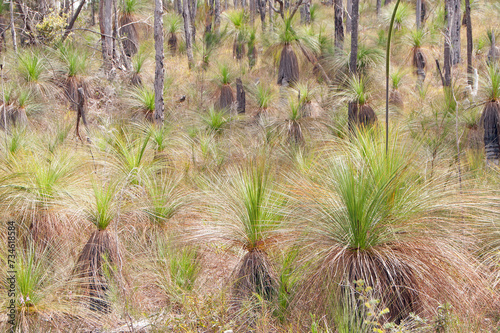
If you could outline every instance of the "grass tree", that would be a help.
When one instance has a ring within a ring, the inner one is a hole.
[[[223,110],[229,111],[230,110],[235,99],[233,90],[230,84],[232,80],[232,74],[228,65],[227,64],[223,64],[219,66],[219,72],[215,80],[219,86],[218,100],[217,107],[218,109]]]
[[[225,248],[243,251],[232,277],[233,284],[232,288],[233,298],[236,302],[247,298],[256,293],[268,300],[275,294],[278,286],[274,266],[269,257],[269,253],[277,244],[282,235],[281,229],[283,216],[281,208],[285,199],[277,193],[271,171],[263,160],[256,160],[243,167],[229,169],[224,176],[215,177],[216,184],[209,185],[215,188],[216,197],[213,206],[215,220],[200,231],[199,238],[205,242],[217,241],[223,243]]]
[[[398,108],[403,108],[404,106],[404,101],[400,91],[399,90],[402,81],[405,75],[404,71],[400,69],[396,69],[390,76],[391,82],[391,89],[389,99],[389,103],[390,103]]]
[[[54,86],[50,79],[50,76],[46,67],[46,62],[42,54],[38,51],[26,49],[18,54],[17,59],[17,71],[22,83],[32,90],[34,95],[39,96],[54,96]]]
[[[182,18],[178,14],[172,13],[172,14],[165,16],[165,24],[166,28],[165,28],[167,35],[167,42],[169,49],[172,54],[176,54],[178,47],[178,35],[182,30]]]
[[[81,286],[89,298],[89,306],[91,310],[106,313],[110,312],[110,305],[107,299],[108,282],[105,272],[105,265],[117,263],[118,255],[119,255],[115,237],[107,230],[110,223],[117,218],[119,210],[118,189],[117,183],[101,183],[95,180],[92,185],[93,191],[88,200],[85,214],[88,221],[95,225],[96,229],[92,233],[79,255],[75,269],[75,273],[81,281]]]
[[[120,35],[125,39],[122,41],[125,54],[129,57],[131,57],[137,53],[139,40],[138,39],[137,25],[136,21],[138,20],[136,15],[141,5],[141,0],[124,0],[120,9],[119,26],[120,24]]]
[[[245,52],[245,45],[248,39],[248,18],[243,9],[238,11],[231,11],[224,13],[224,16],[230,21],[231,25],[231,29],[230,33],[234,35],[233,50],[233,57],[238,60],[242,60],[244,56]]]
[[[347,79],[345,90],[341,91],[337,94],[352,103],[352,114],[354,123],[364,126],[371,126],[377,121],[377,117],[373,109],[369,104],[371,93],[369,85],[370,83],[368,79],[362,76],[353,75]]]
[[[418,77],[420,84],[424,82],[426,75],[426,71],[425,73],[427,59],[422,49],[424,39],[427,33],[422,29],[418,29],[416,30],[412,30],[410,37],[411,50],[412,62],[415,72]]]
[[[428,182],[420,175],[409,150],[393,139],[387,153],[382,133],[368,131],[358,133],[352,144],[343,142],[341,152],[337,152],[318,168],[310,183],[297,181],[297,193],[304,211],[305,228],[298,242],[308,263],[309,277],[304,280],[302,299],[313,303],[317,311],[333,317],[336,306],[347,303],[349,294],[357,299],[358,293],[350,285],[355,281],[363,280],[365,284],[373,289],[376,298],[389,310],[386,319],[398,322],[404,319],[412,312],[431,311],[439,302],[448,301],[459,311],[468,311],[477,294],[475,288],[483,282],[474,265],[474,261],[463,246],[464,239],[454,239],[445,228],[453,228],[459,215],[453,203],[455,190],[435,178]],[[471,294],[461,294],[468,288],[473,288]],[[362,301],[358,306],[364,306]]]
[[[498,165],[500,156],[500,72],[497,66],[490,66],[488,69],[488,81],[485,87],[484,91],[486,102],[481,118],[481,122],[484,128],[484,143],[487,161]]]
[[[275,93],[271,86],[267,86],[263,84],[265,83],[260,82],[255,89],[254,88],[253,94],[258,106],[258,115],[263,115],[267,114],[267,111],[270,105],[273,100]]]
[[[84,51],[71,44],[67,43],[65,44],[61,44],[58,49],[58,57],[62,63],[64,72],[63,80],[60,84],[68,101],[75,111],[80,103],[78,91],[79,87],[83,89],[86,96],[88,88],[87,81],[83,78],[88,72],[89,66],[90,68],[88,54]]]

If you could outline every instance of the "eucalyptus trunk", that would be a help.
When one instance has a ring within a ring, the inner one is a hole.
[[[473,72],[472,59],[473,43],[472,34],[471,13],[470,0],[465,0],[466,11],[465,15],[467,32],[467,67],[468,79],[468,83],[471,87],[472,89],[473,85]]]
[[[359,6],[359,0],[352,0],[352,12],[351,48],[349,68],[349,73],[353,76],[357,74],[357,62],[358,40],[358,28]],[[353,130],[355,125],[357,122],[357,114],[358,112],[357,101],[350,101],[348,105],[348,126],[350,130]]]
[[[451,86],[451,66],[452,62],[451,49],[451,33],[453,13],[449,11],[453,10],[453,0],[445,0],[445,24],[444,39],[445,37],[444,44],[444,77],[443,86],[447,87]]]
[[[345,25],[346,31],[347,33],[351,33],[352,23],[352,14],[353,0],[347,0],[346,6],[345,21]]]
[[[155,52],[155,79],[154,83],[155,99],[154,121],[157,125],[161,125],[163,123],[164,115],[163,90],[164,82],[164,48],[163,23],[162,19],[163,11],[163,7],[162,0],[155,0],[154,21],[154,30]]]
[[[343,5],[342,0],[335,0],[334,2],[335,18],[334,17],[335,25],[335,44],[336,52],[339,53],[342,49],[343,51],[344,39],[343,16]]]
[[[104,66],[106,71],[108,72],[112,69],[113,46],[113,40],[112,36],[113,32],[112,25],[112,0],[101,0],[99,6],[99,19],[101,38],[102,51]]]
[[[191,21],[189,7],[189,0],[183,0],[183,11],[184,29],[185,35],[186,51],[188,60],[189,68],[193,68],[194,64],[194,58],[193,58],[191,29],[190,23]]]

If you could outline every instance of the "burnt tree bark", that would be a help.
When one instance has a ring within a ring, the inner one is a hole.
[[[336,52],[340,52],[343,48],[344,40],[343,15],[343,1],[341,0],[335,0],[334,4],[335,16],[334,20],[335,22],[335,44]]]
[[[451,66],[452,62],[451,49],[451,38],[452,16],[449,10],[452,10],[452,2],[455,0],[445,0],[445,24],[444,39],[445,37],[444,44],[444,77],[443,86],[447,87],[451,86]]]
[[[352,21],[352,10],[353,4],[352,0],[347,0],[346,4],[345,17],[345,29],[347,33],[351,33]]]
[[[267,1],[265,0],[257,0],[258,6],[259,11],[261,20],[262,31],[265,32],[266,28],[266,23],[265,21],[266,17]],[[270,1],[272,0],[268,0]]]
[[[101,36],[102,53],[105,71],[108,73],[113,67],[112,60],[113,53],[112,22],[112,0],[100,0],[99,11],[99,20]]]
[[[160,125],[163,123],[164,115],[163,90],[164,82],[164,51],[163,44],[164,44],[162,15],[163,15],[163,7],[162,0],[155,0],[154,21],[154,30],[155,52],[155,79],[154,83],[155,101],[154,120],[155,124]]]
[[[237,104],[237,113],[245,113],[246,105],[246,101],[245,92],[240,78],[237,78],[236,80],[237,94],[236,92]]]
[[[310,0],[307,0],[300,8],[301,23],[304,24],[310,24],[311,22],[310,4],[311,4]]]
[[[183,13],[184,27],[186,46],[186,51],[188,60],[189,68],[192,69],[194,65],[193,51],[192,50],[191,29],[190,25],[191,21],[189,7],[189,0],[183,0]]]
[[[352,5],[351,12],[352,14],[351,49],[349,67],[349,71],[352,76],[357,75],[357,62],[358,40],[358,29],[359,7],[359,0],[352,0]],[[353,130],[355,125],[357,122],[357,117],[358,109],[356,101],[351,101],[348,105],[348,126],[350,130]]]
[[[467,69],[468,77],[467,81],[471,88],[473,87],[473,72],[472,59],[473,43],[472,34],[471,13],[470,0],[465,0],[466,11],[465,14],[466,19],[467,39]]]

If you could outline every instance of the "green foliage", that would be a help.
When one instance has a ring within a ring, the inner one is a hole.
[[[231,83],[232,79],[232,74],[230,70],[228,65],[224,63],[224,64],[219,65],[219,73],[217,77],[217,81],[218,81],[220,85],[226,85]]]
[[[489,66],[487,70],[487,82],[484,89],[485,95],[486,98],[491,101],[496,101],[500,100],[500,72],[499,68],[495,65],[494,64],[490,66]]]
[[[174,34],[178,33],[182,31],[182,17],[179,15],[174,13],[170,13],[164,17],[164,24],[166,33],[170,34]]]
[[[59,57],[62,61],[66,69],[68,77],[73,77],[79,75],[86,75],[89,67],[89,60],[87,52],[76,47],[68,43],[58,46]]]
[[[262,83],[259,83],[254,94],[257,101],[258,107],[261,109],[267,109],[269,106],[272,100],[273,100],[274,94],[273,90],[271,86],[266,86]]]
[[[122,5],[120,8],[123,15],[131,15],[135,14],[139,10],[141,3],[141,1],[139,0],[123,0]]]
[[[409,38],[410,45],[414,48],[418,48],[422,47],[426,36],[429,33],[423,29],[414,29],[410,31]]]
[[[154,112],[155,108],[155,94],[153,90],[145,86],[139,86],[133,90],[131,95],[137,107],[146,112]]]
[[[222,133],[226,126],[232,119],[225,110],[217,110],[212,107],[201,117],[202,122],[205,124],[207,129],[209,133],[218,134]]]
[[[117,195],[118,187],[116,183],[111,183],[105,184],[98,181],[92,181],[93,195],[93,201],[91,201],[89,207],[86,211],[89,220],[100,230],[105,230],[117,215],[118,201],[116,197]]]
[[[67,24],[68,20],[68,14],[64,12],[61,16],[57,11],[52,10],[49,14],[44,16],[42,21],[35,26],[39,38],[43,40],[46,43],[52,43],[61,37],[62,37],[66,29]]]
[[[400,2],[394,19],[394,25],[395,29],[399,30],[405,27],[409,18],[414,16],[412,13],[412,7],[409,3],[405,2]],[[396,2],[394,1],[389,4],[385,12],[385,16],[386,24],[390,22],[392,14],[395,8]]]
[[[406,74],[405,71],[400,68],[398,68],[392,73],[391,73],[390,77],[391,81],[392,89],[397,90],[399,87],[401,83],[401,82]]]
[[[19,54],[18,59],[18,69],[19,73],[24,80],[29,83],[33,82],[36,83],[40,81],[45,71],[45,62],[42,57],[39,53],[35,51],[25,50]]]

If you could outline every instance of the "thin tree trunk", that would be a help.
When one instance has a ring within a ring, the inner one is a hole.
[[[265,0],[257,0],[259,10],[260,14],[262,29],[263,32],[265,32],[266,28],[266,23],[265,19],[266,17],[267,1]],[[272,0],[268,0],[270,1]]]
[[[214,30],[216,34],[219,34],[220,22],[220,14],[221,10],[220,5],[220,0],[215,0],[215,5],[214,3],[215,9],[215,11],[214,16],[215,14],[214,21]],[[227,0],[226,0],[226,4],[227,4]]]
[[[275,1],[273,0],[268,0],[269,14],[268,12],[269,20],[269,27],[270,31],[272,31],[274,30],[273,21],[274,14],[272,1]]]
[[[301,22],[303,24],[310,24],[311,22],[310,5],[310,1],[306,1],[300,8]]]
[[[471,17],[471,13],[470,0],[465,0],[466,11],[465,16],[466,14],[467,39],[467,66],[468,80],[468,84],[472,89],[473,85],[473,74],[472,57],[473,45],[472,32]]]
[[[256,0],[249,0],[250,19],[250,21],[252,26],[253,26],[255,21],[255,11]]]
[[[86,1],[87,0],[81,0],[81,1],[74,15],[71,19],[69,23],[66,28],[65,32],[62,38],[62,43],[66,39],[74,25],[74,24],[80,13]]]
[[[344,39],[343,16],[343,1],[341,0],[335,0],[334,4],[335,16],[334,21],[335,19],[335,44],[336,52],[339,53],[339,51],[343,50]]]
[[[352,19],[351,44],[350,63],[349,70],[351,75],[357,75],[357,62],[358,40],[358,28],[359,6],[359,0],[352,0]],[[348,105],[348,126],[350,130],[353,130],[355,125],[357,122],[357,117],[358,109],[356,101],[351,101]]]
[[[234,9],[237,10],[238,8],[238,1],[240,0],[234,0]]]
[[[18,51],[17,46],[16,34],[14,18],[14,7],[13,0],[11,0],[10,3],[10,20],[11,20],[10,24],[12,37],[13,43],[13,48],[16,54],[17,54]],[[4,108],[4,114],[5,112],[5,106]]]
[[[190,17],[189,4],[189,0],[183,0],[183,9],[184,29],[185,33],[186,49],[189,67],[191,69],[193,68],[194,64],[193,53],[192,49],[191,30],[190,24],[191,20]]]
[[[107,73],[111,70],[112,66],[113,43],[112,38],[112,0],[100,0],[99,16],[99,20],[101,36],[102,52],[103,56],[103,60],[106,73]]]
[[[451,51],[452,51],[451,55],[452,65],[456,65],[460,62],[461,54],[460,50],[461,44],[460,34],[461,24],[461,11],[460,0],[451,0],[451,9],[449,13],[449,19],[451,22],[450,32],[451,44]]]
[[[452,10],[452,0],[445,0],[445,26],[444,57],[444,86],[447,87],[451,86],[451,65],[452,61],[451,56],[451,45],[450,47],[451,35],[452,17],[450,14],[450,10]]]
[[[242,84],[241,78],[237,78],[236,80],[237,92],[236,96],[237,102],[237,113],[245,113],[246,105],[246,101],[244,88]]]
[[[95,0],[92,0],[91,3],[91,26],[94,26],[95,24]]]
[[[191,43],[196,43],[196,22],[197,4],[197,0],[190,0],[192,1],[188,1],[189,11],[190,24],[191,32]]]
[[[164,51],[163,46],[164,42],[163,31],[163,20],[162,22],[163,7],[162,0],[155,0],[154,23],[155,58],[155,79],[154,83],[155,101],[154,120],[155,124],[160,125],[163,123],[164,115],[163,90],[164,82]]]
[[[376,0],[376,11],[377,17],[379,16],[381,7],[381,0]]]
[[[421,0],[416,0],[416,26],[417,30],[420,29],[421,25],[421,9],[422,5],[421,4]]]
[[[347,0],[346,7],[345,24],[347,33],[351,33],[352,23],[352,12],[353,0]]]
[[[352,23],[351,42],[350,65],[349,69],[351,74],[357,74],[357,63],[358,41],[358,30],[359,8],[359,0],[352,0]]]

